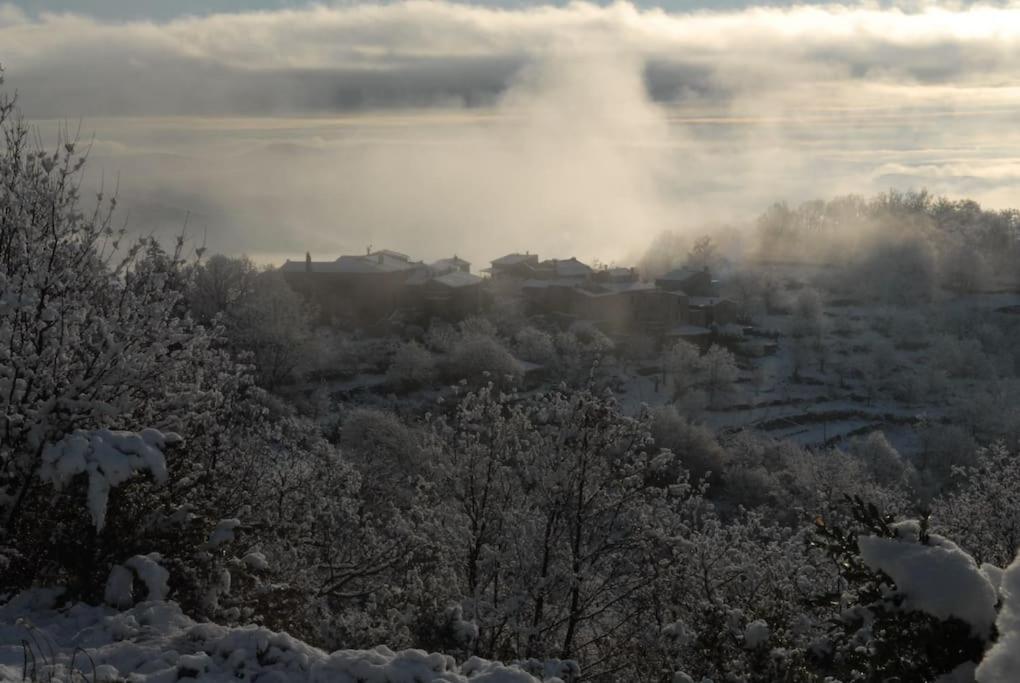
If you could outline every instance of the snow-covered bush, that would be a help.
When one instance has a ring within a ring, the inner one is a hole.
[[[310,326],[312,315],[307,303],[287,285],[282,275],[275,270],[257,274],[249,295],[228,311],[225,320],[227,332],[234,350],[248,353],[255,367],[255,377],[260,385],[271,389],[296,379],[302,369],[309,367],[312,336]]]
[[[302,683],[426,681],[448,683],[560,683],[570,680],[568,668],[558,662],[509,664],[472,658],[458,665],[450,656],[413,649],[395,651],[385,646],[325,652],[285,633],[251,625],[233,628],[191,620],[172,602],[147,602],[120,613],[104,608],[77,604],[66,610],[54,610],[50,604],[34,604],[28,596],[0,608],[0,680],[83,680],[107,683],[129,680],[139,683],[185,680],[239,680]]]
[[[531,362],[541,364],[555,363],[557,356],[552,335],[533,327],[529,326],[521,329],[514,336],[514,346],[517,356],[522,359]]]
[[[400,346],[394,355],[386,374],[386,380],[388,384],[398,389],[413,389],[427,386],[436,380],[438,372],[436,360],[432,353],[412,340]]]
[[[898,522],[857,498],[853,506],[854,523],[844,526],[816,519],[816,545],[833,560],[846,586],[827,598],[840,607],[819,660],[828,671],[846,676],[856,671],[866,679],[897,677],[901,680],[933,680],[963,667],[972,668],[981,660],[995,620],[997,593],[989,574],[969,555],[952,542],[929,531],[927,520]]]
[[[522,366],[499,341],[489,336],[467,335],[454,344],[443,366],[443,373],[448,381],[455,382],[466,380],[473,384],[483,384],[490,381],[500,384],[516,382],[523,374]]]
[[[126,537],[142,522],[147,505],[127,499],[156,485],[169,497],[166,468],[157,453],[163,444],[156,431],[129,437],[112,430],[138,431],[151,427],[168,432],[186,433],[207,418],[223,398],[224,387],[236,380],[237,372],[217,349],[215,331],[197,326],[183,314],[182,240],[168,253],[152,240],[131,241],[112,223],[114,201],[99,197],[93,210],[82,209],[79,190],[84,158],[69,139],[55,153],[37,149],[8,100],[0,100],[0,122],[6,142],[0,149],[0,348],[0,411],[6,416],[0,425],[0,541],[10,562],[0,577],[0,590],[23,587],[36,580],[66,581],[82,595],[99,595],[110,564],[139,552]],[[130,477],[130,472],[146,469],[153,479]],[[84,498],[91,502],[91,514],[85,513]],[[57,492],[47,481],[62,484]]]
[[[678,412],[674,406],[656,408],[652,413],[651,432],[657,446],[671,451],[676,454],[677,463],[689,472],[691,481],[698,482],[706,478],[713,482],[719,482],[729,459],[728,453],[721,447],[709,428],[692,423]]]

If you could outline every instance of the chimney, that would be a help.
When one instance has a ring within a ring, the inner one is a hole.
[[[306,252],[305,269],[308,273],[312,272],[312,266],[310,252]]]

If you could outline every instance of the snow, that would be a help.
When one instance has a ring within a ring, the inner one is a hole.
[[[382,645],[369,650],[342,650],[329,654],[292,637],[257,626],[229,627],[192,621],[172,602],[144,602],[122,613],[110,608],[76,604],[64,609],[53,609],[57,592],[34,591],[20,596],[0,608],[0,680],[22,680],[24,657],[21,641],[46,643],[42,651],[32,651],[40,668],[38,680],[93,680],[128,680],[137,683],[159,683],[187,680],[208,682],[245,681],[265,683],[400,683],[435,682],[464,683],[531,683],[559,681],[558,676],[577,672],[574,662],[551,662],[544,666],[533,662],[512,666],[473,657],[460,665],[450,656],[412,649],[396,652]],[[88,656],[74,652],[80,646]]]
[[[115,607],[127,607],[131,605],[133,601],[133,586],[134,576],[128,568],[120,565],[115,565],[111,570],[105,589],[104,596],[104,601],[108,604]]]
[[[999,635],[998,640],[984,657],[976,672],[976,680],[980,683],[1015,683],[1020,680],[1020,553],[1001,576],[1000,592],[1002,604],[996,625]]]
[[[135,571],[138,577],[146,587],[148,591],[146,601],[152,601],[165,600],[168,593],[168,586],[169,572],[158,563],[162,559],[158,553],[151,553],[147,555],[135,555],[125,562],[125,566]]]
[[[146,601],[165,600],[169,590],[168,586],[169,572],[158,563],[163,559],[157,552],[146,555],[137,555],[130,558],[122,565],[114,565],[108,578],[104,594],[104,601],[111,606],[123,608],[131,606],[134,602],[134,582],[136,577],[144,584],[147,590]]]
[[[897,525],[897,539],[868,536],[858,537],[858,544],[863,561],[871,569],[883,572],[891,578],[904,596],[903,608],[928,613],[940,619],[959,618],[970,625],[975,635],[988,639],[995,619],[997,596],[992,584],[971,556],[950,541],[934,534],[929,535],[929,546],[916,541],[917,527],[915,521]]]
[[[110,490],[125,482],[138,472],[149,472],[158,484],[164,484],[167,478],[167,469],[163,450],[167,445],[181,441],[181,437],[173,433],[163,433],[154,429],[146,429],[136,433],[103,429],[94,431],[79,430],[55,443],[47,444],[43,450],[39,476],[59,489],[66,485],[75,475],[88,473],[88,509],[98,532],[105,526],[106,508]]]
[[[215,548],[227,543],[233,542],[235,538],[234,530],[241,526],[241,521],[235,518],[221,520],[209,535],[206,545],[209,548]]]
[[[268,570],[269,566],[268,562],[264,554],[256,551],[246,554],[242,559],[244,564],[251,569],[261,571]]]
[[[770,635],[770,631],[767,623],[763,620],[756,620],[749,623],[746,628],[744,634],[744,644],[747,649],[756,649],[764,645],[768,642]]]

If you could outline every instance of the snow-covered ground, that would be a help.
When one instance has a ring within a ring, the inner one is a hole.
[[[179,681],[274,683],[420,683],[437,681],[453,683],[531,683],[560,681],[575,669],[572,662],[527,663],[511,666],[474,658],[459,664],[450,656],[416,650],[393,651],[383,646],[368,650],[342,650],[330,654],[287,635],[256,626],[230,627],[192,621],[172,602],[143,602],[125,611],[79,604],[62,609],[53,609],[55,591],[37,590],[19,596],[0,608],[0,681],[62,682],[67,681],[151,683],[175,683]]]

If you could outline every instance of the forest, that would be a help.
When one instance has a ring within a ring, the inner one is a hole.
[[[1020,680],[1020,308],[1020,214],[915,192],[772,206],[749,226],[661,235],[638,265],[652,279],[681,261],[711,267],[739,311],[740,329],[720,329],[707,349],[686,341],[616,340],[592,325],[555,326],[508,302],[464,320],[419,325],[397,321],[385,336],[327,325],[274,271],[240,257],[206,254],[185,232],[170,242],[127,232],[112,196],[85,194],[81,178],[88,154],[72,137],[53,150],[38,145],[8,95],[0,109],[0,679],[35,681],[600,681],[923,681],[1005,683]],[[761,339],[778,342],[772,356],[754,351]]]

